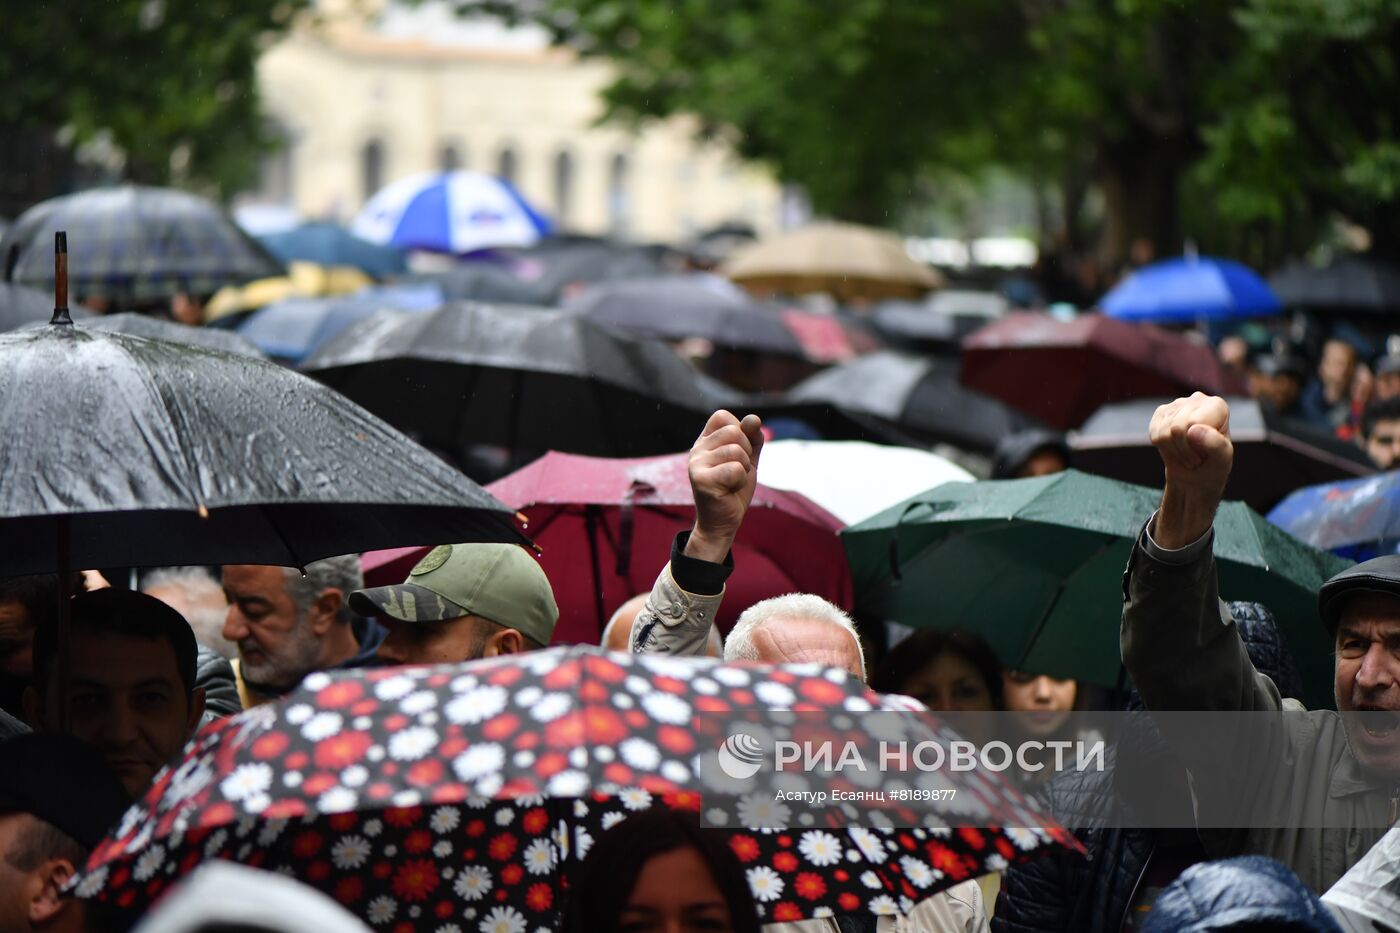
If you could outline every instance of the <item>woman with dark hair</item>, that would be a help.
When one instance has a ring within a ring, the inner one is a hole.
[[[894,646],[871,679],[871,687],[878,692],[906,695],[920,701],[931,710],[942,712],[989,712],[1003,708],[1002,667],[995,653],[983,638],[973,633],[957,629],[922,629]]]
[[[757,912],[741,865],[723,842],[723,834],[700,829],[691,817],[660,806],[631,817],[601,835],[582,863],[570,875],[562,931],[572,933],[760,933]]]

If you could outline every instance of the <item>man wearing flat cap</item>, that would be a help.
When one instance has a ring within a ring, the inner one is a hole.
[[[1335,640],[1334,689],[1337,711],[1304,712],[1296,701],[1282,698],[1273,682],[1254,669],[1228,610],[1218,597],[1212,526],[1234,460],[1226,401],[1198,393],[1157,408],[1149,428],[1150,437],[1165,465],[1165,487],[1160,507],[1139,536],[1124,579],[1125,601],[1120,637],[1123,662],[1149,709],[1253,714],[1242,738],[1268,751],[1264,766],[1251,767],[1243,789],[1248,803],[1270,821],[1230,830],[1200,829],[1211,857],[1260,853],[1283,861],[1314,891],[1324,891],[1367,852],[1396,819],[1400,800],[1400,555],[1382,557],[1351,568],[1325,582],[1318,597],[1321,620]],[[1173,741],[1191,773],[1199,802],[1239,775],[1220,775],[1219,759],[1200,741]]]
[[[360,615],[381,617],[390,628],[376,655],[381,662],[391,664],[453,663],[541,649],[550,643],[559,613],[550,584],[538,561],[524,548],[515,544],[474,543],[435,546],[412,570],[402,584],[359,590],[350,596],[350,607]]]
[[[89,853],[119,821],[130,800],[117,778],[108,770],[100,753],[69,736],[56,734],[30,734],[0,742],[0,929],[8,933],[84,933],[101,928],[95,913],[103,909],[63,895],[63,889],[86,860]]]

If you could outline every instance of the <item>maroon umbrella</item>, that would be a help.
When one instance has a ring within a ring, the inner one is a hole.
[[[1124,322],[1095,313],[1063,321],[1039,313],[1015,312],[971,335],[963,344],[962,382],[966,386],[994,396],[1061,430],[1077,427],[1104,404],[1125,399],[1185,395],[1197,390],[1220,395],[1245,393],[1245,386],[1219,364],[1208,344],[1149,325]]]
[[[77,897],[144,910],[202,861],[223,858],[293,875],[330,895],[379,931],[524,931],[555,927],[570,867],[597,837],[629,813],[655,806],[696,811],[715,803],[700,772],[702,755],[716,755],[733,720],[752,721],[748,712],[772,701],[830,724],[834,734],[875,742],[856,717],[830,713],[893,710],[911,742],[948,740],[944,726],[932,716],[872,693],[853,677],[806,666],[723,665],[710,660],[611,654],[576,647],[508,656],[453,666],[388,668],[312,674],[288,698],[221,721],[200,734],[93,853],[75,887]],[[872,830],[832,823],[788,824],[788,807],[769,793],[741,799],[735,812],[770,830],[720,829],[743,868],[762,921],[794,920],[823,915],[895,913],[950,885],[1074,842],[1067,832],[1033,808],[999,773],[947,773],[954,803],[920,811],[965,814],[961,828]]]
[[[552,584],[561,612],[554,643],[597,643],[606,619],[628,598],[649,591],[669,557],[672,538],[693,525],[694,510],[685,454],[635,459],[594,458],[552,452],[488,487],[496,497],[525,514],[530,535],[541,549],[541,563]],[[759,486],[735,546],[735,571],[729,581],[718,623],[726,630],[744,608],[762,599],[795,591],[816,593],[848,609],[852,603],[851,582],[838,532],[842,522],[800,494]],[[412,549],[365,557],[366,572],[401,582],[423,551]]]

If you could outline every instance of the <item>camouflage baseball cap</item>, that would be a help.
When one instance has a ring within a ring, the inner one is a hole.
[[[519,545],[492,543],[469,543],[436,546],[412,569],[404,583],[355,591],[348,600],[352,609],[362,615],[380,615],[403,622],[434,622],[474,615],[518,631],[542,645],[549,645],[559,614],[550,583],[535,558]]]

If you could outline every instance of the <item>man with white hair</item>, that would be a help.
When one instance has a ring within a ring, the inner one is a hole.
[[[725,644],[723,659],[729,661],[752,661],[766,663],[807,662],[842,668],[864,681],[866,672],[861,643],[850,617],[838,607],[818,595],[806,593],[792,593],[757,602],[743,611]]]
[[[360,667],[372,664],[385,632],[375,621],[354,615],[348,604],[349,593],[364,587],[358,555],[347,555],[310,563],[304,575],[295,568],[261,565],[228,565],[223,568],[223,589],[229,605],[222,636],[237,644],[239,653],[239,684],[245,707],[276,698],[296,687],[306,675],[315,671]]]

